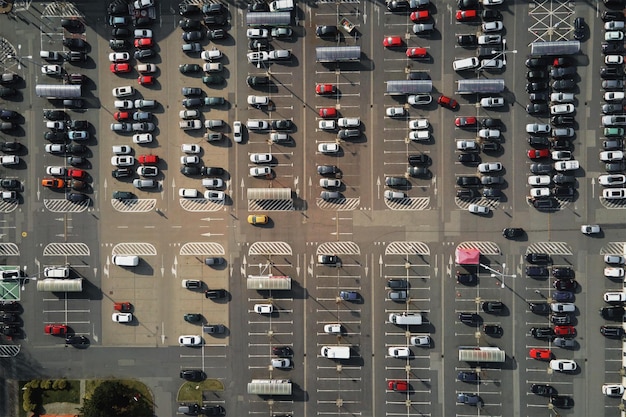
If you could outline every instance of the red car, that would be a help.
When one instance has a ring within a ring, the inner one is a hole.
[[[117,111],[119,112],[115,112],[113,116],[116,121],[125,121],[130,119],[130,114],[129,112],[125,112]]]
[[[455,120],[455,124],[456,126],[461,128],[468,127],[473,127],[477,125],[477,118],[475,117],[457,117]]]
[[[130,312],[132,309],[132,304],[129,302],[117,302],[115,303],[114,304],[114,309],[115,311],[126,312]]]
[[[67,334],[67,330],[68,330],[67,326],[62,324],[49,324],[45,325],[44,330],[45,334],[49,334],[57,336],[63,336]]]
[[[408,48],[406,51],[406,56],[410,58],[423,58],[427,56],[427,52],[426,48],[418,47],[414,48]]]
[[[528,150],[527,154],[530,159],[538,159],[548,157],[550,156],[550,153],[548,149],[531,149],[529,150]]]
[[[554,332],[556,336],[575,336],[576,334],[576,330],[574,326],[568,325],[564,325],[560,326],[555,326],[554,328]]]
[[[336,92],[336,88],[334,85],[330,84],[317,84],[316,87],[316,94],[321,95],[332,94]]]
[[[138,158],[138,162],[141,164],[157,164],[160,158],[156,155],[140,155]]]
[[[458,109],[459,105],[457,101],[449,97],[443,95],[438,98],[437,102],[442,106],[453,110]]]
[[[76,179],[81,179],[85,178],[87,174],[86,171],[85,171],[81,169],[68,169],[67,172],[68,177],[70,177]]]
[[[552,353],[550,349],[545,349],[533,348],[529,350],[529,357],[539,360],[551,360],[552,358]]]
[[[334,108],[321,108],[319,111],[319,116],[325,118],[336,118],[337,116],[337,110]]]
[[[428,10],[417,10],[419,11],[415,11],[410,14],[410,19],[414,22],[418,22],[427,20],[431,17]]]
[[[383,42],[383,46],[386,47],[398,47],[402,45],[402,38],[399,36],[389,36],[384,38]]]
[[[476,10],[457,10],[456,15],[456,20],[459,21],[464,21],[476,19],[478,15],[478,11]]]
[[[403,380],[389,380],[388,385],[388,389],[391,390],[398,392],[407,392],[408,390],[408,385],[407,381]]]
[[[152,85],[154,82],[154,77],[152,76],[147,75],[143,75],[139,77],[138,78],[137,80],[140,85]]]
[[[131,71],[131,66],[127,63],[114,63],[110,65],[110,70],[111,72],[116,74],[121,73],[127,73]]]
[[[152,38],[140,38],[134,40],[134,45],[136,48],[145,49],[153,47],[154,43]]]

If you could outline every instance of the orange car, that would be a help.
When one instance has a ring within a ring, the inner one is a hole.
[[[65,187],[65,181],[61,179],[55,178],[43,178],[41,182],[41,185],[45,187],[56,189],[61,189]]]

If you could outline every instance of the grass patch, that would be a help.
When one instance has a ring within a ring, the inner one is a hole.
[[[129,387],[129,390],[137,392],[141,394],[141,396],[150,402],[154,402],[154,400],[151,393],[148,389],[146,385],[139,381],[131,379],[115,379],[125,385]],[[109,379],[94,379],[90,380],[85,380],[85,398],[91,398],[95,389],[102,383]]]
[[[66,389],[62,390],[57,390],[51,389],[42,391],[42,402],[44,406],[51,403],[63,402],[79,404],[81,399],[80,396],[80,381],[76,380],[68,380]]]
[[[188,381],[181,385],[177,395],[177,402],[192,402],[201,403],[203,399],[203,391],[224,391],[224,386],[222,382],[216,379],[207,379],[200,382],[194,382]]]

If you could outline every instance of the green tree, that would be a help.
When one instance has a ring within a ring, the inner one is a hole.
[[[81,412],[84,417],[150,417],[154,414],[151,405],[127,386],[118,381],[105,381],[96,387],[91,398],[85,398]]]

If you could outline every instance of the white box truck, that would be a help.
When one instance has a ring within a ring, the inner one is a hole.
[[[292,0],[275,0],[270,3],[270,11],[274,12],[277,11],[290,11],[294,9],[294,1]]]
[[[389,322],[394,324],[403,326],[418,325],[422,325],[422,317],[420,313],[409,313],[405,312],[403,313],[390,313],[388,317]]]
[[[350,359],[350,346],[323,346],[321,349],[321,355],[328,358],[333,359]]]

